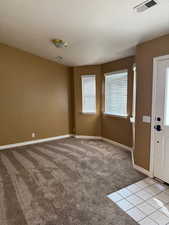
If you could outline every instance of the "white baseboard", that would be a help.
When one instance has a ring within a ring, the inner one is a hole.
[[[101,139],[112,144],[122,148],[128,151],[132,152],[132,147],[127,146],[114,141],[103,137],[101,137]]]
[[[117,146],[122,148],[126,150],[131,152],[132,154],[132,160],[133,168],[142,173],[146,175],[146,176],[153,177],[153,174],[149,171],[139,166],[134,163],[133,148],[119,143],[103,137],[96,136],[92,136],[78,135],[74,135],[75,138],[91,139],[97,139],[102,140]]]
[[[146,175],[146,176],[153,177],[153,174],[149,171],[135,164],[134,157],[134,152],[132,152],[132,164],[134,169]]]
[[[154,177],[152,172],[151,172],[147,170],[142,167],[139,166],[135,164],[134,158],[134,154],[133,156],[134,152],[132,152],[132,164],[134,169],[146,175],[147,176],[148,176],[152,178]]]
[[[23,142],[12,144],[0,146],[0,150],[2,150],[12,148],[28,145],[39,143],[46,142],[54,140],[63,139],[65,138],[72,137],[86,139],[92,139],[103,140],[112,144],[123,148],[129,151],[132,151],[132,148],[129,147],[122,144],[116,142],[109,139],[98,136],[93,136],[79,135],[67,134],[67,135],[51,137],[50,138],[46,138],[34,140]]]
[[[133,164],[133,168],[142,173],[146,175],[146,176],[153,177],[153,174],[149,171],[135,164]]]
[[[129,151],[132,152],[132,148],[127,146],[111,140],[100,136],[93,136],[79,135],[74,135],[75,138],[90,139],[92,139],[103,140],[119,147],[124,148],[124,149]]]
[[[0,146],[0,150],[8,149],[22,146],[33,144],[45,142],[55,140],[67,138],[72,136],[74,136],[70,134],[66,134],[68,135],[58,136],[47,138],[40,139],[34,140],[23,142],[18,143],[14,144],[12,144]]]
[[[92,139],[103,140],[107,142],[122,148],[131,152],[132,152],[132,160],[133,168],[146,175],[150,177],[153,177],[152,173],[149,171],[139,166],[134,163],[134,159],[133,155],[132,148],[119,143],[103,137],[97,136],[93,136],[77,135],[67,134],[67,135],[51,137],[50,138],[46,138],[34,140],[23,142],[12,144],[0,146],[0,150],[3,150],[18,147],[28,145],[40,143],[44,142],[48,142],[49,141],[62,139],[70,137],[80,138],[87,139]]]
[[[93,136],[79,135],[74,135],[75,138],[88,139],[97,139],[101,140],[103,138],[98,136]]]

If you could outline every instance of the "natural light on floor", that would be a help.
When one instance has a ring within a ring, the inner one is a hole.
[[[116,204],[130,216],[137,222],[141,225],[164,225],[169,224],[169,186],[159,183],[153,179],[149,178],[146,178],[134,184],[128,186],[118,191],[108,195],[106,196],[110,199]]]

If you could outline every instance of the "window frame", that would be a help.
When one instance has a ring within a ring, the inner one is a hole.
[[[137,89],[137,69],[136,64],[133,64],[133,85],[132,87],[133,91],[132,95],[133,93],[132,98],[132,106],[131,121],[134,122],[135,122],[136,114],[136,99],[137,95],[136,97],[137,91],[136,93]]]
[[[118,70],[106,73],[104,73],[104,110],[103,114],[106,116],[111,117],[122,118],[127,119],[129,115],[128,114],[128,85],[129,87],[128,82],[129,74],[128,69],[124,69],[122,70]],[[110,76],[114,74],[122,73],[126,72],[127,72],[127,98],[126,109],[126,113],[127,111],[126,115],[121,115],[109,113],[105,111],[106,107],[106,76]]]
[[[97,113],[97,91],[96,86],[97,88],[96,81],[96,75],[94,74],[86,74],[86,75],[84,74],[82,75],[81,76],[81,80],[80,78],[81,84],[81,114],[91,115],[89,114],[94,115]],[[87,112],[83,111],[84,105],[83,90],[84,89],[83,84],[83,78],[87,78],[85,77],[94,77],[95,79],[95,111],[93,112]]]

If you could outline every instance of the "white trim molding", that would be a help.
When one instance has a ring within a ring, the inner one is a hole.
[[[100,136],[93,136],[79,135],[74,135],[75,138],[90,139],[103,140],[107,142],[122,148],[131,152],[132,152],[132,148],[128,146],[121,144],[110,139],[105,138]]]
[[[68,135],[58,136],[47,138],[34,140],[12,144],[0,146],[0,150],[10,149],[11,148],[20,147],[22,146],[34,144],[46,142],[56,140],[62,139],[70,137],[86,139],[90,139],[101,140],[105,141],[111,144],[122,148],[126,150],[131,152],[132,156],[132,160],[133,168],[146,175],[150,177],[153,177],[153,175],[150,171],[146,170],[143,168],[139,166],[134,163],[133,150],[132,148],[114,141],[103,137],[97,136],[92,136],[80,135],[66,134]]]
[[[135,164],[134,163],[133,168],[142,173],[145,174],[145,175],[150,177],[153,178],[153,174],[149,171]]]
[[[144,167],[141,167],[135,164],[134,157],[134,151],[133,149],[132,156],[132,164],[134,169],[146,175],[147,176],[151,177],[152,179],[154,177],[152,172],[143,168]]]
[[[122,148],[128,151],[132,152],[132,147],[127,146],[114,141],[113,140],[102,137],[101,139],[107,142]]]
[[[82,139],[95,139],[99,140],[97,139],[101,140],[103,138],[98,136],[94,136],[80,135],[74,135],[75,138]]]
[[[8,149],[22,146],[34,144],[45,142],[51,141],[54,140],[62,139],[74,136],[70,134],[66,134],[68,135],[58,136],[47,138],[40,139],[34,140],[23,142],[13,144],[5,145],[0,146],[0,150]]]
[[[101,139],[112,144],[122,148],[126,150],[131,152],[132,158],[132,164],[134,169],[146,175],[146,176],[153,177],[153,173],[152,172],[145,169],[135,164],[134,160],[134,156],[133,151],[134,151],[132,147],[129,147],[125,145],[119,143],[106,138],[101,137]]]
[[[67,135],[51,137],[50,138],[46,138],[34,140],[23,142],[13,144],[5,145],[0,146],[0,150],[8,149],[22,146],[34,144],[38,143],[47,142],[49,141],[62,139],[70,137],[85,139],[90,139],[103,140],[119,147],[124,148],[124,149],[130,151],[131,153],[132,149],[132,148],[127,146],[111,140],[106,138],[104,138],[100,136],[95,136],[79,135],[67,134]]]

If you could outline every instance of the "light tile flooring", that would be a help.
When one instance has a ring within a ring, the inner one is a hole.
[[[126,187],[118,191],[108,195],[106,196],[110,199],[115,203],[130,216],[137,222],[141,225],[169,225],[169,186],[164,184],[159,183],[153,179],[149,178],[146,178],[136,183]]]

